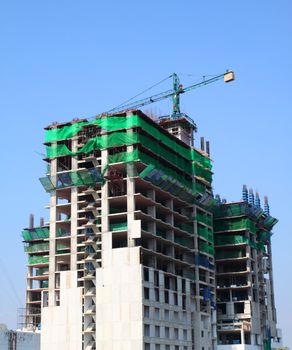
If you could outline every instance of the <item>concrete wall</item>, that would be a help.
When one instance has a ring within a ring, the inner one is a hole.
[[[253,345],[239,344],[235,344],[233,345],[219,345],[217,346],[217,350],[260,350],[263,348],[260,346]]]
[[[78,350],[82,349],[82,288],[77,287],[77,271],[64,271],[60,273],[60,306],[50,306],[42,308],[42,318],[41,341],[41,350]]]
[[[143,350],[143,335],[142,296],[142,269],[139,260],[139,248],[119,248],[111,250],[111,262],[108,260],[105,268],[96,269],[96,350],[126,350],[130,349],[135,350]]]
[[[16,346],[15,350],[40,350],[40,335],[39,333],[21,332],[16,332]],[[0,330],[0,349],[3,350],[9,349],[9,340],[10,332],[12,332],[13,331],[4,330]],[[15,347],[15,342],[13,344]]]

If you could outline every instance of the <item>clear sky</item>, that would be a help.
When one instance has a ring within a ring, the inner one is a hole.
[[[228,69],[234,69],[238,78],[233,84],[225,84],[221,81],[182,96],[182,110],[190,115],[198,125],[197,146],[199,135],[211,141],[211,151],[214,162],[214,191],[231,200],[240,200],[242,183],[259,191],[262,198],[267,194],[270,200],[271,213],[281,220],[274,230],[273,243],[273,255],[275,286],[279,326],[283,328],[285,345],[292,346],[292,320],[291,291],[292,287],[291,186],[291,159],[292,143],[291,132],[292,30],[291,26],[292,4],[290,0],[255,0],[151,1],[52,0],[48,1],[11,0],[0,2],[0,109],[2,133],[0,139],[1,164],[0,277],[0,322],[16,327],[16,308],[25,304],[25,291],[26,261],[20,235],[22,228],[27,226],[29,213],[48,218],[48,211],[44,208],[49,199],[37,179],[44,175],[45,165],[42,160],[44,127],[54,121],[65,121],[76,117],[91,116],[116,105],[176,71],[185,85],[198,80],[204,75],[221,73]],[[149,106],[154,112],[167,113],[172,106],[169,102]],[[164,91],[172,86],[170,80],[152,92]]]

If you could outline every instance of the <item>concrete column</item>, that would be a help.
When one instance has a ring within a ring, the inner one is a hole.
[[[128,236],[128,246],[130,247],[134,246],[134,242],[133,235],[136,239],[136,235],[134,231],[133,233],[134,223],[135,199],[134,197],[135,191],[135,181],[133,177],[134,169],[134,164],[132,163],[127,163],[127,214]],[[133,151],[135,147],[131,146],[127,146],[127,152],[129,153]]]
[[[56,248],[56,244],[55,240],[56,236],[56,208],[57,202],[56,191],[52,191],[50,199],[50,226],[49,249],[49,286],[48,291],[49,303],[48,301],[49,306],[54,306],[55,302],[54,294],[55,288],[55,279],[56,263],[55,258]],[[51,160],[51,173],[52,181],[53,185],[56,185],[57,160],[56,158]]]
[[[76,271],[77,269],[77,215],[78,205],[77,207],[78,195],[78,188],[74,186],[71,190],[71,218],[70,222],[71,236],[70,242],[71,244],[70,265],[70,269]],[[78,168],[78,163],[77,156],[72,156],[72,170],[77,172]],[[77,145],[78,141],[76,137],[75,139],[72,140],[72,151],[77,151]]]
[[[245,344],[244,333],[244,331],[242,327],[241,330],[241,343],[242,345]]]
[[[109,212],[108,193],[108,183],[106,180],[101,189],[101,225],[102,247],[102,266],[104,267],[111,264],[112,239],[112,237],[109,233],[109,221],[108,216]],[[108,161],[108,150],[101,150],[101,168],[103,169],[106,165]]]

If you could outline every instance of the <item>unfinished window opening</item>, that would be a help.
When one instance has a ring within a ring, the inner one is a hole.
[[[60,306],[60,291],[55,291],[55,306]]]
[[[127,212],[127,201],[125,197],[123,200],[122,198],[119,202],[111,201],[110,200],[109,207],[109,213],[112,214],[122,213]]]
[[[143,272],[144,270],[144,281],[149,281],[149,269],[144,267]]]
[[[182,309],[185,310],[186,310],[186,296],[183,295],[182,298]]]
[[[109,167],[107,175],[104,177],[109,181],[108,185],[109,189],[109,197],[114,197],[118,196],[125,195],[127,190],[126,183],[127,182],[123,180],[123,173],[119,170],[118,169],[111,166],[112,167]]]
[[[159,286],[159,272],[158,271],[154,271],[154,284],[155,286]]]
[[[85,125],[78,135],[80,144],[81,143],[84,143],[93,138],[99,135],[101,131],[101,128],[95,125]]]
[[[244,335],[245,343],[245,344],[249,344],[250,346],[251,342],[251,334],[246,332]]]
[[[248,300],[248,293],[247,289],[246,291],[237,291],[233,290],[232,293],[232,300],[235,301],[244,300]]]
[[[228,291],[219,291],[218,289],[217,294],[217,301],[220,302],[226,302],[230,301],[230,296]]]
[[[108,154],[109,156],[114,155],[118,155],[116,154],[122,153],[127,151],[127,146],[120,146],[118,147],[109,148],[108,150]]]
[[[71,170],[72,166],[72,160],[71,156],[64,156],[66,157],[61,157],[57,158],[57,172],[67,171]]]
[[[149,318],[150,313],[150,309],[149,306],[144,305],[144,318]]]
[[[241,336],[239,332],[235,332],[237,333],[219,333],[219,344],[222,345],[230,345],[241,344]]]
[[[128,245],[128,241],[127,232],[125,233],[113,233],[112,236],[112,248],[120,248],[127,247]]]
[[[149,296],[150,292],[149,293],[149,288],[145,287],[144,288],[144,299],[149,300]]]
[[[166,291],[164,293],[164,302],[168,304],[169,304],[169,293],[170,292]]]
[[[160,300],[159,294],[159,290],[160,289],[156,288],[154,290],[154,297],[156,302],[159,302]]]
[[[244,313],[244,304],[243,302],[241,303],[234,303],[234,312],[235,314],[240,313]]]

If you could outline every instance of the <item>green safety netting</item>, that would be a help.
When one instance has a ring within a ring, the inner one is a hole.
[[[249,240],[246,237],[238,235],[215,235],[215,245],[220,245],[237,244],[248,243]]]
[[[48,288],[48,286],[49,282],[47,281],[41,281],[41,285],[40,288]]]
[[[140,159],[139,155],[141,151],[137,150],[139,149],[135,149],[131,152],[122,152],[111,155],[108,156],[108,162],[109,164],[123,162],[131,162],[136,161]]]
[[[96,125],[107,131],[114,131],[123,129],[127,129],[135,127],[140,127],[149,134],[168,147],[175,151],[186,159],[195,161],[201,164],[205,167],[211,169],[211,160],[199,152],[186,146],[184,146],[170,136],[160,130],[157,125],[153,125],[138,115],[129,115],[127,116],[113,116],[98,118],[89,122],[81,122],[59,128],[46,130],[45,142],[54,142],[70,138],[79,133],[84,125]]]
[[[231,204],[225,205],[221,205],[216,208],[214,208],[214,213],[215,217],[228,217],[245,215],[246,214],[246,210],[247,208],[246,203],[233,203]]]
[[[194,229],[192,224],[184,223],[180,224],[176,224],[175,227],[179,227],[178,228],[191,234],[194,234]]]
[[[168,192],[184,201],[192,203],[194,198],[195,192],[192,192],[189,186],[183,184],[179,181],[173,176],[167,174],[155,166],[150,164],[146,169],[139,174],[139,176],[147,181],[149,181],[156,186]],[[195,184],[192,184],[194,189]]]
[[[247,218],[231,218],[233,219],[223,220],[216,220],[214,223],[214,231],[218,232],[219,231],[224,231],[243,230],[248,230],[252,232],[252,233],[256,233],[256,227],[255,223],[251,220]]]
[[[236,244],[240,244],[244,243],[249,245],[254,248],[260,251],[264,250],[264,243],[262,242],[255,242],[246,237],[238,235],[215,235],[215,245],[221,246],[223,245],[227,245],[232,244],[230,245]]]
[[[49,249],[49,243],[47,242],[43,243],[33,244],[30,244],[24,248],[25,252],[29,253],[41,251],[48,251]]]
[[[198,225],[197,230],[199,236],[203,237],[209,241],[209,242],[213,243],[214,240],[213,233],[210,229],[206,228],[208,227]]]
[[[166,239],[167,237],[167,232],[163,230],[156,229],[156,235],[158,236]],[[146,231],[148,231],[148,228],[145,228]]]
[[[219,260],[226,259],[239,258],[246,257],[246,252],[241,250],[225,250],[227,251],[220,250],[216,250],[215,257],[215,259]]]
[[[194,174],[205,179],[206,181],[211,182],[212,180],[212,174],[210,170],[206,169],[198,163],[189,161],[179,156],[175,153],[166,149],[164,146],[144,135],[132,131],[130,132],[118,132],[111,134],[101,135],[91,139],[77,152],[71,152],[65,144],[49,146],[47,148],[47,157],[52,158],[65,155],[74,155],[80,153],[88,153],[95,149],[102,149],[116,146],[131,145],[139,143],[144,147],[151,151],[156,155],[160,155],[165,160],[166,160],[190,175]],[[116,154],[115,154],[117,161],[121,161]]]
[[[265,241],[270,240],[272,234],[270,233],[272,232],[262,231],[260,232],[259,233],[259,238],[261,241]]]
[[[271,216],[267,216],[264,220],[263,224],[270,229],[279,221],[277,219]]]
[[[61,173],[56,176],[46,176],[39,179],[45,190],[49,192],[53,190],[62,188],[67,187],[84,185],[88,186],[93,185],[97,183],[103,183],[103,177],[99,171],[95,168],[91,168],[89,169],[72,172]]]
[[[158,160],[150,156],[138,149],[135,149],[131,152],[123,152],[109,156],[108,160],[110,164],[117,162],[124,162],[141,161],[148,165],[139,175],[140,177],[148,180],[149,181],[153,180],[158,185],[161,183],[165,183],[165,186],[168,186],[167,182],[170,182],[169,187],[178,187],[177,190],[178,193],[182,191],[186,192],[191,195],[197,192],[201,193],[205,191],[204,187],[194,183],[193,182],[177,172],[165,166]],[[160,171],[159,175],[155,172]]]
[[[199,177],[203,178],[207,181],[211,183],[212,181],[212,174],[210,170],[205,168],[201,165],[197,163],[194,163],[195,167],[194,174]]]
[[[110,231],[116,231],[127,230],[127,222],[122,222],[120,223],[114,223],[110,224]]]
[[[208,244],[208,243],[203,241],[199,241],[199,251],[202,252],[212,255],[214,255],[214,248],[213,246]]]
[[[195,215],[194,219],[201,223],[208,224],[206,225],[212,226],[213,224],[212,217],[206,214],[202,214],[198,212],[196,216]]]
[[[56,231],[56,236],[58,237],[69,236],[70,234],[71,233],[66,230],[61,228],[57,228]]]
[[[174,238],[174,242],[186,247],[190,248],[188,249],[193,249],[194,245],[193,241],[190,239],[179,237],[175,236]]]
[[[28,257],[28,264],[44,264],[49,262],[49,258],[48,257],[38,256],[33,256],[33,255]]]
[[[56,245],[56,249],[57,251],[70,249],[70,247],[64,244],[59,243],[57,244]]]
[[[46,267],[42,268],[40,268],[36,269],[36,276],[40,276],[48,273],[49,269]]]
[[[49,228],[47,227],[41,227],[43,228],[26,229],[22,231],[22,236],[25,241],[35,240],[37,239],[48,238],[49,236]]]

